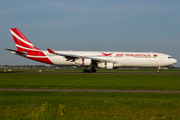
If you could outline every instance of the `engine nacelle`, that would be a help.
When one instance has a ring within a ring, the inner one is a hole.
[[[90,66],[92,62],[91,59],[83,58],[79,58],[75,59],[75,64],[82,66]]]
[[[113,63],[107,62],[99,62],[98,65],[98,67],[106,69],[113,69],[114,65]]]

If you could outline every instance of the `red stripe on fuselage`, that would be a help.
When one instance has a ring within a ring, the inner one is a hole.
[[[43,58],[37,57],[39,56],[35,57],[29,57],[25,56],[26,58],[37,61],[50,64],[53,64],[49,59],[48,57]]]

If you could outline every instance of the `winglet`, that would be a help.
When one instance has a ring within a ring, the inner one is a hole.
[[[47,49],[49,53],[56,53],[54,51],[48,48]]]

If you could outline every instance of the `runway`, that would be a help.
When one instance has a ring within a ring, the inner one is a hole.
[[[100,90],[86,89],[88,90],[84,89],[2,89],[1,87],[0,91],[40,91],[55,92],[116,92],[121,93],[125,92],[130,93],[180,93],[180,91],[173,91],[157,90]]]
[[[9,71],[11,72],[8,71],[6,72],[0,72],[1,73],[19,73],[34,74],[145,74],[160,75],[180,75],[180,72],[176,72],[174,73],[170,72],[170,73],[165,72],[164,74],[164,72],[160,73],[152,72],[102,72],[90,73],[76,72],[72,72],[70,71],[66,72],[62,71],[64,72],[58,71],[47,71],[49,72],[45,71],[40,72],[36,71],[38,72],[34,71],[31,72],[27,71],[28,72],[24,71],[23,72],[21,71]]]

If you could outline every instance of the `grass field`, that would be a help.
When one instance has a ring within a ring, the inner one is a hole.
[[[18,92],[0,91],[0,119],[17,119],[42,119],[46,120],[53,119],[53,120],[57,119],[61,119],[68,120],[66,119],[79,120],[100,120],[128,119],[128,120],[132,119],[143,120],[147,119],[151,120],[155,119],[176,120],[180,119],[180,95],[172,93],[112,93],[107,93],[85,92]]]
[[[39,92],[17,91],[0,91],[0,119],[5,120],[18,120],[22,119],[33,120],[51,120],[49,119],[57,120],[61,119],[68,120],[115,120],[155,120],[159,119],[168,120],[180,120],[180,94],[176,93],[115,93],[93,92]],[[145,74],[146,75],[138,74],[130,74],[126,75],[120,74],[49,74],[51,73],[46,74],[40,73],[41,74],[15,73],[0,73],[0,88],[32,88],[59,89],[63,88],[74,89],[122,89],[129,90],[127,89],[136,90],[180,90],[180,75],[167,75],[157,74],[153,75]]]
[[[5,73],[0,73],[0,88],[36,88],[40,89],[44,88],[51,89],[111,89],[132,90],[180,90],[180,75],[163,75],[159,74],[155,75],[147,74],[144,75],[140,74],[130,74],[126,75],[120,74],[30,74],[24,73],[26,74],[18,73],[11,73],[3,74]]]

